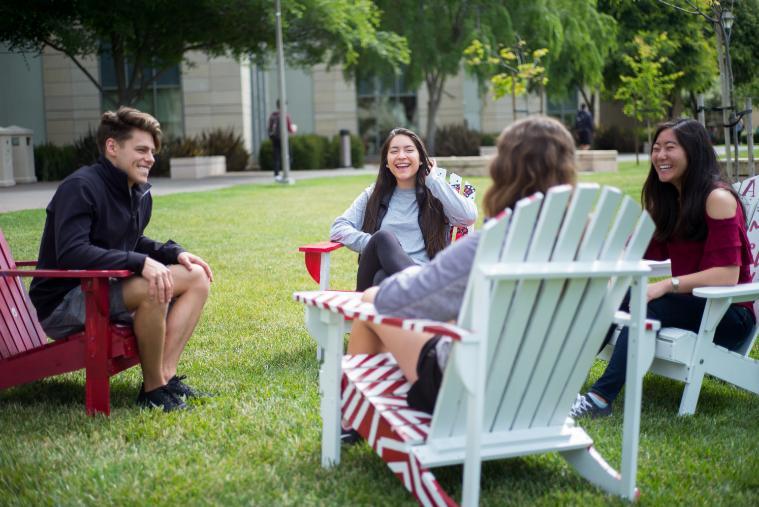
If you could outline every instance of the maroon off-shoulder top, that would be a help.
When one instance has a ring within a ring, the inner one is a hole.
[[[740,266],[738,284],[752,282],[750,271],[750,267],[753,261],[742,208],[738,206],[735,214],[732,218],[722,219],[714,219],[705,214],[705,219],[707,226],[707,238],[703,241],[692,241],[675,239],[665,242],[652,240],[643,258],[653,260],[661,260],[670,259],[672,276],[681,276],[705,270],[713,267],[732,266]],[[743,302],[738,304],[747,308],[753,312],[753,302]]]

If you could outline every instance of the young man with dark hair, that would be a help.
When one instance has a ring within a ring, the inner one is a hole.
[[[97,133],[97,140],[100,156],[95,164],[81,168],[62,181],[46,210],[47,215],[39,252],[38,269],[126,269],[135,273],[131,278],[110,280],[110,313],[112,321],[132,324],[137,339],[144,382],[137,399],[137,405],[169,411],[186,408],[183,398],[200,395],[175,374],[179,358],[194,330],[208,296],[212,273],[207,263],[172,241],[161,243],[142,235],[151,218],[152,204],[148,174],[155,161],[154,155],[160,148],[162,135],[158,121],[150,115],[131,108],[122,107],[116,112],[109,111],[103,114]],[[29,292],[44,331],[53,339],[61,339],[84,328],[84,296],[77,280],[34,278]]]

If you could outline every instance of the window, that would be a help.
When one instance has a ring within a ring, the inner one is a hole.
[[[401,75],[390,80],[381,79],[377,75],[357,80],[357,90],[359,133],[365,145],[367,156],[378,155],[382,144],[389,131],[397,127],[405,127],[417,131],[417,99],[415,90],[408,89]]]
[[[180,67],[176,65],[162,72],[158,78],[148,85],[147,91],[142,98],[135,102],[132,106],[142,111],[148,112],[158,119],[165,137],[182,137],[184,133],[181,82],[180,77]],[[114,109],[117,105],[117,92],[115,68],[109,49],[105,47],[101,53],[100,60],[100,69],[101,83],[103,87],[102,107],[103,111]],[[158,70],[149,66],[146,70],[146,80],[152,78]],[[127,62],[125,71],[127,81],[132,77],[132,65]]]

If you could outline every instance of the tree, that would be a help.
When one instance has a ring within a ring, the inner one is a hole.
[[[605,71],[605,88],[612,97],[620,83],[620,77],[626,70],[625,56],[636,55],[638,50],[634,43],[634,38],[640,30],[655,30],[660,33],[666,32],[669,40],[675,44],[675,48],[662,67],[663,74],[670,74],[679,70],[683,71],[682,76],[676,80],[668,98],[672,106],[663,116],[672,116],[681,101],[681,95],[685,96],[694,117],[697,111],[696,95],[710,88],[713,84],[717,75],[717,61],[712,31],[699,17],[667,6],[657,0],[598,0],[598,10],[617,20],[617,41],[618,51],[609,54]]]
[[[628,116],[635,118],[638,122],[645,121],[647,125],[649,146],[651,142],[650,122],[661,118],[671,104],[668,97],[677,79],[683,75],[682,71],[666,74],[662,73],[662,68],[669,62],[665,54],[673,52],[676,48],[676,44],[668,40],[666,33],[655,35],[641,31],[634,39],[634,43],[638,49],[636,56],[623,55],[624,62],[632,73],[620,76],[621,82],[613,98],[624,102],[623,112]],[[635,139],[636,165],[639,161],[638,156],[638,136],[636,131]]]
[[[603,84],[603,70],[609,57],[617,47],[617,22],[610,16],[597,10],[598,0],[555,0],[550,3],[551,11],[558,17],[562,35],[562,45],[551,49],[546,65],[549,78],[547,90],[552,96],[564,96],[576,88],[582,94],[584,102],[591,108],[594,101],[587,93],[588,89],[600,89]]]
[[[759,39],[757,35],[759,31],[759,0],[743,0],[735,3],[735,9],[733,13],[735,17],[730,44],[733,67],[733,75],[737,97],[746,97],[750,96],[757,97],[756,103],[752,107],[759,107],[759,73],[757,73],[757,55],[759,55]]]
[[[380,29],[402,35],[408,42],[410,53],[410,63],[402,70],[405,83],[413,89],[424,83],[428,93],[428,113],[425,134],[428,149],[434,154],[435,147],[436,118],[447,77],[456,75],[460,70],[464,50],[475,36],[488,40],[492,38],[506,40],[511,33],[511,21],[503,1],[496,0],[374,0],[383,13]],[[360,76],[393,75],[387,65],[369,56],[362,59],[359,68]]]
[[[46,46],[60,51],[70,58],[102,93],[103,88],[98,76],[89,73],[81,61],[85,57],[108,52],[112,58],[117,86],[117,106],[134,104],[167,71],[183,61],[188,51],[201,50],[212,56],[227,54],[235,56],[249,55],[261,61],[274,49],[274,11],[272,2],[265,0],[132,0],[128,2],[103,2],[96,0],[23,1],[5,0],[0,5],[0,41],[9,45],[11,50],[41,52]],[[409,61],[406,43],[397,35],[378,31],[379,10],[368,0],[284,0],[283,5],[283,21],[288,58],[295,64],[310,64],[326,60],[330,63],[344,62],[349,70],[355,64],[361,51],[371,51],[395,65]]]
[[[482,77],[488,77],[493,91],[493,96],[497,100],[509,93],[512,97],[513,119],[517,117],[516,97],[536,89],[541,92],[549,80],[545,75],[545,68],[541,64],[541,60],[549,52],[545,47],[529,52],[526,41],[519,39],[510,47],[503,47],[494,52],[490,47],[475,39],[464,51],[467,67]]]

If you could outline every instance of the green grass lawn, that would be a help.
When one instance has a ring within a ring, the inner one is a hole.
[[[296,186],[242,186],[218,191],[157,197],[148,234],[156,239],[174,239],[211,262],[216,277],[207,309],[179,367],[191,385],[218,395],[187,413],[167,414],[138,410],[133,403],[141,380],[138,367],[112,378],[112,417],[85,417],[83,374],[69,374],[0,392],[0,505],[413,505],[413,499],[366,444],[344,449],[342,465],[333,470],[321,469],[318,375],[314,344],[303,326],[303,307],[291,300],[292,291],[316,287],[306,274],[296,246],[327,238],[330,223],[371,180],[367,177],[299,181]],[[756,505],[759,500],[759,398],[712,379],[705,380],[696,416],[676,417],[682,384],[651,375],[645,382],[638,477],[642,505]],[[482,483],[482,505],[603,505],[623,503],[587,484],[555,454],[485,464]],[[0,214],[0,225],[19,260],[35,257],[44,219],[43,210]],[[582,422],[601,453],[617,468],[621,452],[621,404],[617,402],[615,415],[608,420]],[[579,179],[617,185],[636,198],[648,167],[627,163],[615,174],[583,176]],[[334,286],[351,288],[356,266],[355,255],[338,251],[333,262]],[[446,467],[435,472],[443,486],[457,498],[460,494],[461,467]],[[486,179],[475,179],[480,200],[487,186]],[[590,380],[601,374],[603,363],[596,364]]]

